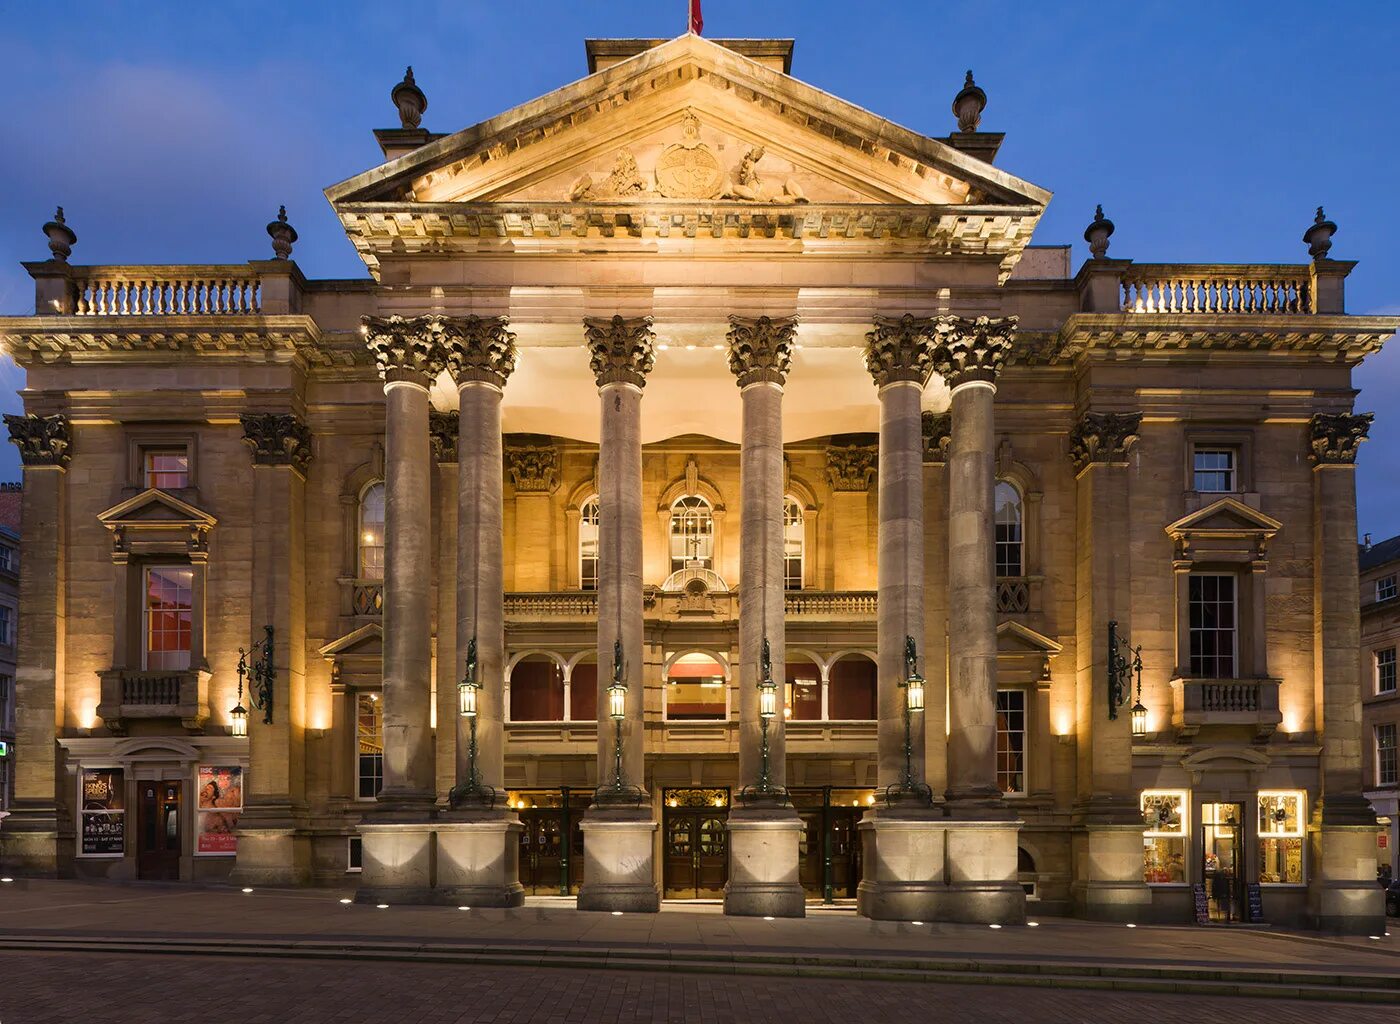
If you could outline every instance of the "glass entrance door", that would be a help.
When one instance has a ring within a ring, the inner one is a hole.
[[[178,880],[180,876],[180,862],[183,846],[181,819],[181,801],[183,785],[180,781],[140,781],[138,785],[138,878],[154,880]]]
[[[871,802],[871,791],[842,789],[812,790],[793,789],[790,794],[804,825],[799,850],[799,877],[808,900],[829,900],[854,899],[862,876],[861,845],[858,824]]]
[[[1243,863],[1243,803],[1204,803],[1202,809],[1203,858],[1201,877],[1205,884],[1211,921],[1226,923],[1242,919],[1241,902],[1244,894]]]
[[[526,894],[548,896],[576,894],[582,882],[584,857],[581,821],[590,801],[588,796],[567,788],[555,790],[518,790],[507,793],[507,805],[517,813],[524,828],[520,836],[519,877]]]
[[[721,899],[728,876],[728,836],[727,832],[728,790],[667,790],[663,795],[663,873],[664,895],[666,899]]]
[[[518,812],[524,828],[520,838],[520,879],[527,895],[558,895],[562,860],[562,813],[554,810],[524,810]]]

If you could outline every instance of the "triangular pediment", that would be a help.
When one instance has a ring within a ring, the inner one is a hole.
[[[998,655],[1034,654],[1039,655],[1053,655],[1061,653],[1063,646],[1056,641],[1016,621],[1008,620],[997,625]]]
[[[109,528],[161,528],[188,527],[203,530],[211,529],[218,522],[216,517],[160,489],[150,488],[98,514],[98,519]]]
[[[1263,535],[1264,539],[1270,538],[1282,528],[1282,523],[1232,497],[1224,497],[1168,525],[1165,531],[1174,539],[1196,536],[1238,537]]]
[[[319,648],[319,653],[328,660],[353,657],[378,658],[382,656],[383,632],[380,623],[368,623]]]
[[[335,205],[384,202],[453,203],[725,201],[773,204],[823,203],[1043,207],[1050,194],[940,141],[908,130],[702,37],[686,34],[484,122],[432,141],[379,167],[326,190]]]

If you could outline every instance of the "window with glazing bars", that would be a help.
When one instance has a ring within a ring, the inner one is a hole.
[[[1192,574],[1189,583],[1190,670],[1194,676],[1205,678],[1233,678],[1236,674],[1238,636],[1235,576],[1219,574]]]
[[[997,779],[1000,790],[1008,794],[1021,794],[1025,792],[1026,729],[1026,693],[1022,690],[998,690],[996,706],[996,731]]]

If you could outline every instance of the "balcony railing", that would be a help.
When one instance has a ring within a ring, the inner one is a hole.
[[[207,684],[210,677],[209,672],[193,669],[183,671],[111,669],[100,674],[100,700],[96,714],[114,731],[123,732],[129,719],[179,718],[189,728],[198,728],[208,716]]]
[[[565,592],[514,592],[505,595],[505,613],[508,618],[596,618],[598,597],[596,591],[569,591]]]
[[[1279,705],[1279,681],[1274,679],[1176,679],[1171,682],[1173,693],[1173,725],[1183,738],[1192,736],[1205,726],[1243,726],[1252,729],[1257,737],[1265,737],[1273,733],[1282,721]]]
[[[259,314],[261,307],[261,288],[257,275],[246,265],[188,267],[140,267],[126,268],[101,266],[73,267],[74,313],[79,316],[161,316],[248,315]]]
[[[791,591],[785,594],[785,615],[796,617],[874,617],[877,610],[877,593],[873,591]]]
[[[1167,264],[1135,264],[1125,269],[1121,283],[1121,310],[1128,313],[1219,314],[1306,314],[1312,312],[1308,270],[1306,266],[1283,265],[1263,266],[1230,266]]]

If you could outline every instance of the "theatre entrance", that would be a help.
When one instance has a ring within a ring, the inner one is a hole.
[[[141,880],[179,880],[182,845],[181,803],[183,784],[179,781],[158,781],[146,780],[138,782],[137,873]]]
[[[792,800],[805,826],[799,849],[799,876],[807,899],[828,902],[845,899],[855,899],[862,874],[862,845],[857,825],[874,801],[873,790],[820,788],[790,790]]]
[[[521,790],[508,792],[509,806],[516,812],[524,828],[520,836],[519,879],[527,895],[576,895],[583,878],[583,835],[580,825],[584,813],[591,801],[592,791],[564,788],[553,790]]]
[[[728,876],[728,844],[727,821],[730,794],[727,788],[668,789],[663,791],[663,878],[664,898],[684,900],[705,899],[722,899]]]

